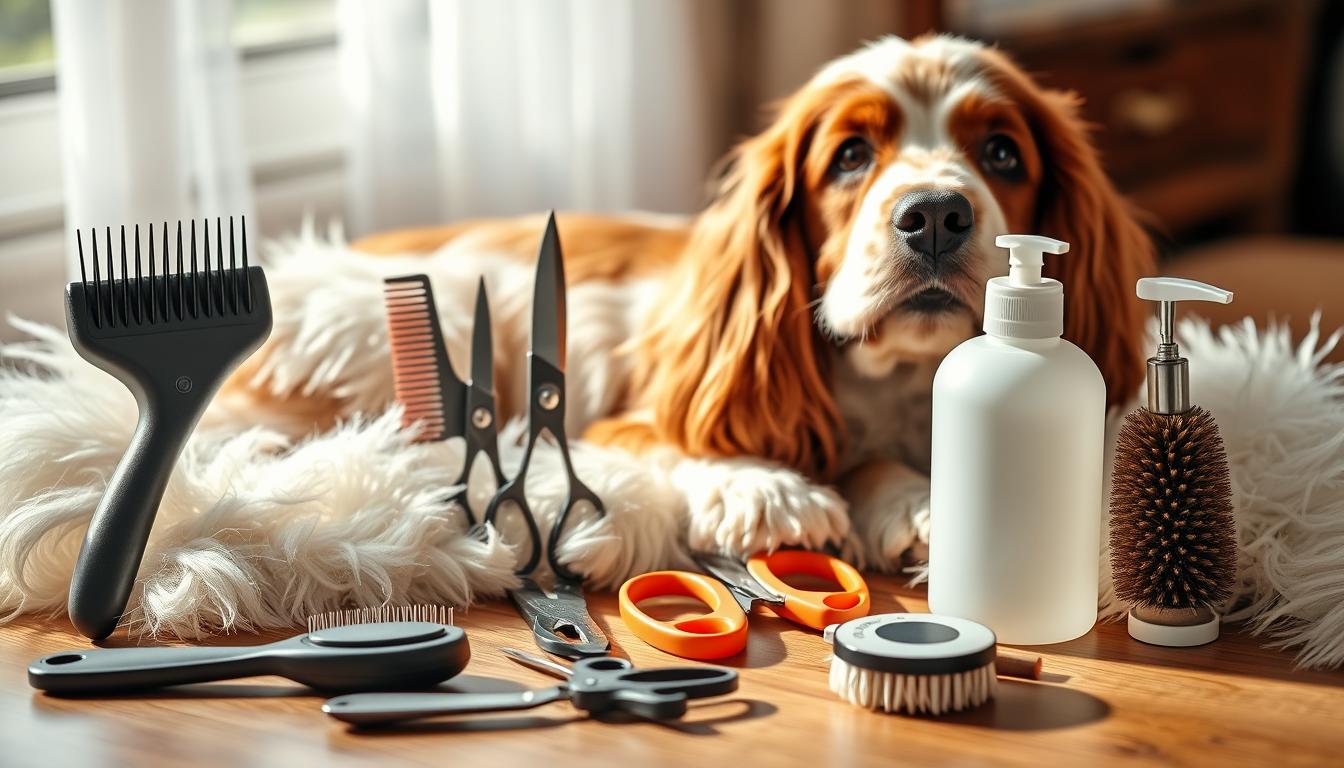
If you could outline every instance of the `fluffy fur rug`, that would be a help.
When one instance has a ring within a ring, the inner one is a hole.
[[[286,369],[261,371],[273,391],[318,386],[347,400],[350,419],[329,431],[297,439],[284,413],[245,412],[225,397],[213,404],[189,443],[167,489],[125,621],[133,633],[196,638],[214,633],[297,626],[310,614],[352,604],[445,603],[460,606],[500,595],[513,581],[514,554],[501,535],[468,536],[458,511],[443,504],[462,459],[458,443],[416,444],[399,427],[398,415],[362,398],[368,378],[390,377],[381,338],[351,306],[380,314],[380,286],[363,259],[349,255],[338,235],[323,239],[308,233],[270,248],[277,337],[287,346]],[[1182,348],[1192,360],[1193,399],[1216,414],[1230,459],[1241,546],[1240,579],[1227,619],[1243,620],[1278,646],[1295,649],[1303,666],[1340,666],[1344,661],[1344,369],[1320,362],[1340,335],[1323,340],[1316,330],[1295,346],[1285,329],[1258,330],[1250,322],[1214,331],[1196,322],[1181,323]],[[64,610],[70,573],[87,521],[135,425],[134,401],[119,383],[78,358],[62,331],[13,319],[32,339],[0,349],[0,508],[0,610],[7,619],[28,613],[60,615]],[[561,549],[560,560],[586,573],[596,588],[613,588],[634,572],[688,565],[686,502],[667,479],[688,464],[577,444],[573,446],[578,472],[606,502],[607,517],[581,519]],[[541,451],[528,483],[544,527],[553,518],[562,483],[554,451]],[[794,491],[760,501],[768,514],[795,509],[843,510],[842,503],[798,478],[773,485]],[[520,425],[512,424],[500,440],[507,472],[517,460]],[[308,291],[312,259],[350,267],[323,271],[323,291]],[[1103,613],[1120,616],[1103,566]],[[752,545],[727,533],[715,538],[727,549]],[[379,271],[416,271],[416,266],[388,261]],[[1123,413],[1111,416],[1111,436]]]

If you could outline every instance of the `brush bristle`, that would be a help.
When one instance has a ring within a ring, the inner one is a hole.
[[[162,224],[162,235],[156,244],[153,225],[148,227],[148,247],[142,251],[140,225],[135,225],[129,247],[125,226],[119,228],[117,253],[114,257],[113,233],[110,227],[104,228],[103,253],[100,257],[98,231],[90,229],[91,271],[86,257],[83,231],[76,231],[81,277],[77,284],[89,318],[95,328],[135,328],[204,318],[248,316],[254,311],[250,270],[248,266],[245,217],[238,233],[230,216],[228,269],[224,264],[222,219],[215,219],[215,270],[211,270],[209,228],[205,226],[204,247],[204,269],[198,268],[195,220],[191,224],[190,251],[191,269],[185,267],[181,221],[177,227],[176,272],[170,271],[170,249],[167,221]],[[241,238],[242,264],[236,262],[236,242]]]
[[[1217,424],[1208,412],[1196,407],[1183,414],[1161,415],[1141,408],[1126,417],[1118,437],[1110,501],[1110,543],[1113,580],[1118,597],[1136,605],[1153,608],[1182,609],[1217,606],[1230,597],[1236,579],[1237,547],[1228,465]]]
[[[386,279],[384,286],[384,297],[388,318],[389,339],[392,355],[395,397],[404,407],[402,419],[403,428],[419,422],[421,426],[417,439],[420,443],[441,440],[447,428],[446,407],[440,382],[445,373],[443,367],[448,364],[428,277],[421,275]]]
[[[327,612],[310,616],[307,621],[308,633],[344,626],[385,622],[427,622],[451,625],[454,619],[453,608],[439,605],[409,605],[405,606],[381,606],[370,608],[358,608]]]
[[[994,662],[965,672],[939,675],[908,675],[875,671],[853,665],[833,656],[829,678],[830,689],[846,701],[873,710],[895,713],[941,715],[978,706],[992,698],[998,689]]]

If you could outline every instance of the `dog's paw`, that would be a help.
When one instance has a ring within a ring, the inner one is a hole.
[[[898,570],[906,553],[913,559],[926,559],[929,522],[929,479],[901,464],[886,461],[868,463],[845,478],[842,488],[851,505],[852,527],[843,549],[846,558],[872,569],[883,571]]]
[[[847,504],[833,489],[812,483],[797,472],[758,460],[742,459],[683,460],[672,471],[673,482],[686,496],[689,517],[688,542],[692,550],[725,552],[739,555],[791,545],[819,548],[830,542],[842,541],[849,531]]]

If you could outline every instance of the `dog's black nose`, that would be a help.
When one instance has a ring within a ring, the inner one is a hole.
[[[959,192],[943,189],[923,189],[907,193],[897,204],[892,214],[893,235],[897,243],[903,243],[914,252],[933,262],[955,253],[971,236],[974,224],[974,213],[970,201]]]

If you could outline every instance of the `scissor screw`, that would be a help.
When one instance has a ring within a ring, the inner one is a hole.
[[[493,420],[491,412],[487,408],[480,407],[473,409],[472,416],[472,422],[473,426],[479,429],[483,429],[489,427]]]
[[[545,384],[539,390],[537,396],[537,403],[545,410],[550,411],[555,409],[559,406],[561,397],[558,388],[551,384]]]

